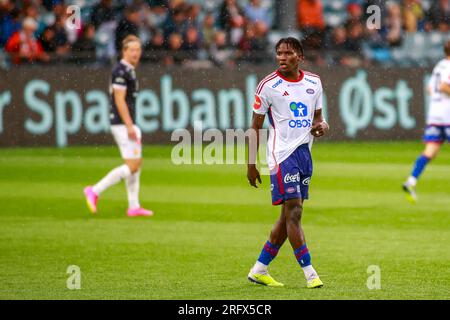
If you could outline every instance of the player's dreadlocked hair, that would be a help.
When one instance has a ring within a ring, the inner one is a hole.
[[[449,40],[445,43],[444,47],[444,51],[446,55],[446,56],[450,56],[450,40]]]
[[[300,41],[297,39],[293,37],[288,37],[286,38],[281,38],[277,43],[275,47],[276,51],[282,45],[280,44],[285,44],[295,50],[299,56],[303,57],[304,56],[304,52],[303,47]]]

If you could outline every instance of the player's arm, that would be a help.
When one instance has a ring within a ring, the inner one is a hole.
[[[440,88],[439,88],[442,93],[447,93],[445,94],[450,95],[450,84],[446,83],[447,82],[442,82],[440,86]]]
[[[259,172],[256,167],[256,162],[259,146],[259,130],[261,130],[263,126],[265,118],[265,114],[259,114],[254,112],[252,122],[251,128],[252,134],[250,134],[248,148],[248,157],[247,174],[247,178],[251,186],[257,188],[256,181],[262,182]]]
[[[126,101],[126,88],[119,88],[115,87],[117,88],[113,88],[114,96],[114,100],[119,114],[124,124],[126,125],[128,133],[129,138],[133,140],[137,140],[137,136],[136,132],[134,128],[134,124],[130,115],[128,107]]]
[[[311,134],[315,137],[320,137],[324,135],[329,129],[329,125],[328,124],[323,117],[322,113],[322,109],[316,109],[314,115],[313,124],[311,130]]]

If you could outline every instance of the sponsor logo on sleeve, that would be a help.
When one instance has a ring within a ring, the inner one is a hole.
[[[262,103],[260,97],[257,95],[255,95],[255,101],[253,107],[256,110],[260,109]]]
[[[284,80],[280,79],[271,87],[274,88],[275,88],[279,86],[283,81]]]

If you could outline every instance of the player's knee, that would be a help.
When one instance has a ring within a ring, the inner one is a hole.
[[[424,155],[426,157],[430,160],[434,160],[436,157],[438,153],[438,151],[432,151],[430,152],[425,152]]]
[[[302,213],[303,208],[301,204],[297,203],[296,203],[287,207],[287,222],[290,223],[294,223],[298,224],[299,223],[301,219]]]
[[[141,166],[141,161],[139,160],[140,161],[130,162],[132,163],[127,163],[127,164],[129,168],[131,173],[133,174],[139,171]]]

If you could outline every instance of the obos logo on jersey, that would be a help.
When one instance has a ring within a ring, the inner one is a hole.
[[[299,118],[308,116],[308,107],[304,104],[301,102],[295,103],[297,102],[291,102],[290,105],[290,109],[293,113],[294,117]],[[306,119],[302,120],[290,120],[288,125],[292,128],[304,128],[311,127],[311,120],[309,119]]]

